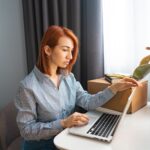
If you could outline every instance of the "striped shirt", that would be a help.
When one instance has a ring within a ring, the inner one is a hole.
[[[90,94],[82,88],[81,84],[77,81],[72,73],[66,75],[63,73],[61,74],[59,88],[57,88],[52,81],[48,76],[44,74],[35,66],[33,70],[24,80],[20,82],[20,84],[15,100],[15,104],[18,110],[17,118],[17,122],[21,135],[27,140],[32,140],[49,139],[53,137],[63,130],[63,129],[60,123],[61,119],[65,118],[74,112],[75,106],[79,106],[87,110],[91,110],[102,105],[114,96],[111,90],[107,88],[105,90],[92,95]]]

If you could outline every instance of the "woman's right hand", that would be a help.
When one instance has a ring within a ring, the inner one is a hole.
[[[135,79],[127,77],[126,77],[122,79],[119,79],[110,86],[109,87],[113,93],[118,93],[116,92],[122,91],[128,89],[132,87],[140,86],[140,83],[135,80]]]
[[[81,126],[87,124],[89,120],[88,116],[85,114],[83,114],[81,113],[76,112],[66,118],[62,120],[61,119],[61,124],[63,128],[69,128],[75,126]]]

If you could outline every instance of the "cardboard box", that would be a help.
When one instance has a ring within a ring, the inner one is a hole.
[[[141,84],[143,85],[137,88],[138,91],[136,95],[134,95],[133,99],[129,108],[128,113],[132,113],[135,112],[146,105],[147,103],[147,89],[148,83],[147,81],[142,81]],[[132,91],[132,88],[124,91],[119,92],[110,100],[102,106],[102,107],[114,110],[121,112],[122,112],[129,97]],[[111,84],[102,78],[98,79],[90,80],[88,82],[88,92],[92,94],[94,94],[105,89],[106,88],[111,85]]]

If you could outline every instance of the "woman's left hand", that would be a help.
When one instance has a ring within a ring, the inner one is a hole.
[[[113,93],[117,93],[118,91],[122,91],[128,89],[132,87],[140,86],[140,83],[138,82],[134,79],[133,78],[125,77],[125,78],[117,80],[116,82],[112,83],[112,84],[109,88],[111,89]]]

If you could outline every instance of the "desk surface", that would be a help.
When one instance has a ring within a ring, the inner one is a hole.
[[[62,132],[55,137],[54,142],[56,146],[60,149],[69,150],[101,150],[99,149],[106,150],[150,150],[150,103],[149,104],[138,111],[131,115],[131,114],[126,115],[125,118],[118,128],[114,138],[111,143],[105,143],[101,141],[96,140],[78,136],[72,135],[68,133],[68,129],[63,130]]]

